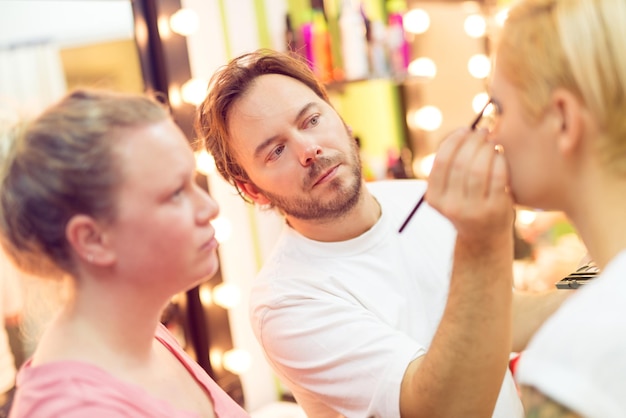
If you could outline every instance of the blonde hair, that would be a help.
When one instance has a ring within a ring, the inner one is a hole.
[[[63,272],[73,274],[72,257],[65,233],[66,224],[75,214],[84,214],[106,221],[114,221],[116,214],[116,190],[122,178],[120,170],[114,156],[114,143],[124,140],[124,129],[142,126],[163,120],[170,115],[163,105],[146,96],[93,90],[78,90],[70,93],[35,119],[15,127],[12,131],[10,145],[0,173],[0,232],[4,249],[20,268],[31,274],[62,276]]]
[[[557,88],[565,88],[574,94],[589,110],[600,125],[603,132],[596,145],[602,159],[609,169],[626,175],[626,91],[626,53],[622,51],[626,35],[626,2],[622,0],[524,0],[511,8],[507,21],[498,38],[498,65],[505,75],[519,90],[526,114],[531,120],[537,121],[548,102],[551,94]]]

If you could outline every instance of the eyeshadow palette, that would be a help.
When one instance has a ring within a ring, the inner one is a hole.
[[[575,271],[562,279],[555,284],[558,289],[576,289],[585,284],[597,276],[600,272],[599,268],[595,264],[591,262],[579,268]]]

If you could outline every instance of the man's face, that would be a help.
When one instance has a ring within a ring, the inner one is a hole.
[[[245,192],[258,204],[271,204],[283,212],[286,216],[306,220],[334,219],[348,212],[357,202],[362,184],[359,151],[346,126],[335,110],[304,84],[290,77],[274,74],[259,76],[248,91],[234,105],[228,118],[228,125],[235,156],[250,178],[249,182],[242,185]]]

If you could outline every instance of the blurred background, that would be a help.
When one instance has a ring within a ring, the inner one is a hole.
[[[373,181],[388,178],[427,178],[438,143],[451,129],[468,124],[489,99],[485,89],[491,69],[490,47],[506,15],[508,0],[459,1],[439,0],[1,0],[0,5],[0,127],[34,115],[74,87],[87,86],[134,92],[158,92],[169,104],[177,122],[193,142],[192,120],[196,105],[205,97],[208,80],[215,70],[235,56],[262,47],[301,53],[327,87],[332,103],[353,130],[360,142],[366,180]],[[247,308],[248,288],[282,226],[279,216],[248,206],[215,172],[210,155],[198,149],[198,181],[221,203],[221,216],[215,222],[220,244],[221,270],[202,285],[173,299],[163,318],[189,352],[234,399],[258,416],[299,416],[298,410],[282,409],[291,396],[274,377],[249,328]],[[578,266],[586,251],[564,215],[519,208],[516,221],[515,287],[536,292],[547,289]],[[24,354],[31,352],[48,315],[45,308],[25,314]],[[58,287],[35,287],[26,277],[26,306],[49,306]]]

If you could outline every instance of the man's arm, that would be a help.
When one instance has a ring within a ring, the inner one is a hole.
[[[401,388],[401,414],[402,418],[433,416],[476,416],[487,417],[492,415],[507,367],[511,338],[511,310],[512,294],[511,290],[512,276],[510,270],[512,243],[508,237],[503,237],[500,245],[496,245],[489,250],[457,241],[455,252],[455,263],[448,301],[438,329],[427,353],[410,364],[404,376]]]
[[[512,340],[512,290],[513,237],[511,233],[514,213],[512,199],[508,192],[508,175],[506,163],[502,155],[494,151],[494,146],[486,141],[486,131],[457,130],[440,145],[430,176],[426,201],[452,222],[457,232],[452,274],[448,299],[440,324],[427,353],[410,364],[402,381],[400,405],[402,417],[461,416],[486,417],[492,416],[507,368]]]
[[[550,399],[534,388],[526,386],[522,386],[521,389],[522,399],[526,413],[526,418],[582,418],[579,414],[575,413],[561,405]]]
[[[513,300],[513,338],[512,351],[519,352],[523,350],[530,339],[548,317],[554,313],[559,308],[563,301],[573,294],[576,290],[556,289],[538,293],[530,292],[514,291]]]

